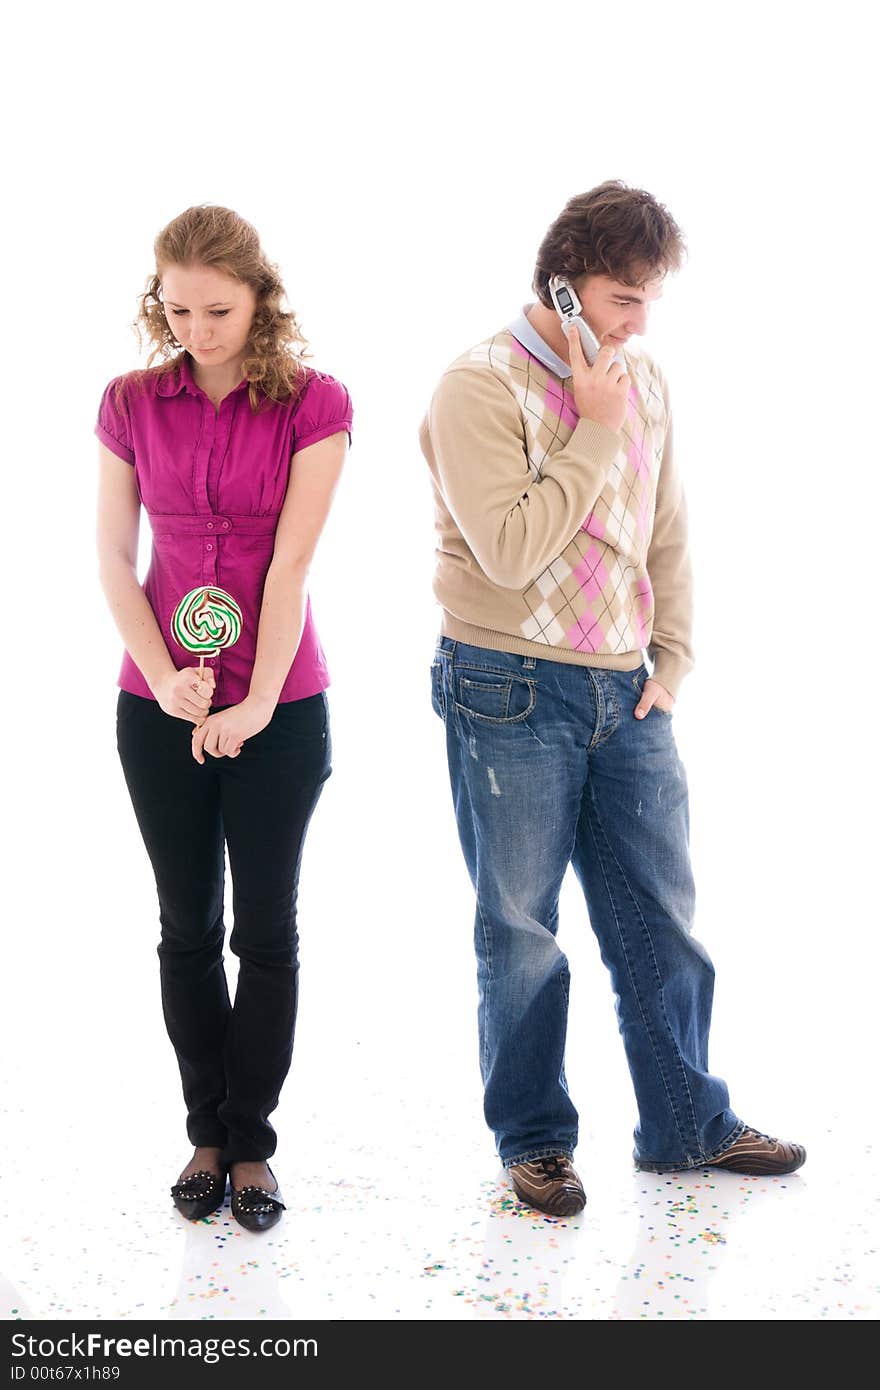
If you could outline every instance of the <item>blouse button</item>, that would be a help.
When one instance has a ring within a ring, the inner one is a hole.
[[[229,529],[230,524],[228,520],[224,520],[222,523],[222,528],[225,529]]]
[[[206,551],[211,552],[213,549],[213,545],[211,542],[207,542],[205,547]]]
[[[211,530],[214,528],[214,523],[210,521],[206,523],[206,529]]]

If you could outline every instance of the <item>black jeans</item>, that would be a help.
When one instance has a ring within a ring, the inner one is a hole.
[[[227,1162],[268,1159],[275,1151],[276,1135],[267,1118],[275,1108],[291,1061],[297,1001],[297,889],[305,831],[331,769],[327,701],[324,693],[278,705],[267,728],[244,743],[238,758],[210,757],[200,766],[190,754],[192,724],[165,714],[157,702],[120,691],[117,708],[117,746],[134,810],[155,873],[160,909],[160,982],[165,1023],[178,1060],[187,1110],[187,1135],[194,1146],[221,1146]],[[228,850],[233,893],[234,925],[229,945],[240,961],[234,1004],[230,1001],[223,964],[225,844]]]

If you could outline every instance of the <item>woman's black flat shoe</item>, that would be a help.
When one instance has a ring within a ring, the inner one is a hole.
[[[223,1205],[226,1189],[226,1173],[218,1174],[205,1171],[199,1171],[190,1174],[171,1188],[171,1193],[175,1206],[182,1215],[192,1221],[200,1220],[209,1215]]]
[[[251,1185],[238,1189],[233,1186],[231,1190],[231,1208],[233,1216],[244,1228],[254,1232],[262,1232],[275,1225],[281,1218],[282,1213],[286,1208],[276,1181],[275,1191],[270,1193],[265,1189]],[[269,1170],[273,1178],[276,1176]]]

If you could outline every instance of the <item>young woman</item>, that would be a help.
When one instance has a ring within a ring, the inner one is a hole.
[[[138,321],[152,347],[147,368],[113,379],[103,393],[96,430],[100,443],[98,542],[102,586],[126,649],[118,684],[117,744],[133,807],[155,873],[160,909],[160,982],[165,1023],[179,1063],[193,1154],[171,1191],[177,1209],[195,1221],[221,1206],[230,1177],[233,1215],[250,1230],[264,1230],[279,1221],[284,1205],[269,1160],[277,1140],[269,1120],[290,1065],[297,1000],[297,884],[306,829],[330,769],[326,662],[312,621],[306,585],[309,566],[340,476],[353,418],[346,388],[302,362],[305,345],[295,315],[282,309],[283,287],[253,228],[229,208],[199,205],[175,218],[155,240],[156,269],[140,302]],[[238,641],[207,659],[203,673],[172,633],[172,615],[183,597],[203,586],[194,621],[204,622],[218,587],[233,597],[242,612]],[[230,1002],[223,965],[224,845],[229,855],[235,919],[229,945],[240,961],[234,1002]],[[151,564],[143,588],[137,583],[136,558],[141,504],[149,515],[153,536]]]

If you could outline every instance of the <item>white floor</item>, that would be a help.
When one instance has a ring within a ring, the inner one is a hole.
[[[289,1207],[281,1225],[261,1237],[240,1230],[226,1206],[215,1218],[191,1225],[177,1215],[166,1193],[184,1149],[161,1105],[151,1107],[163,1125],[163,1140],[114,1152],[109,1170],[97,1143],[84,1143],[81,1118],[62,1123],[54,1164],[48,1161],[46,1114],[40,1117],[0,1190],[5,1241],[0,1282],[0,1316],[6,1318],[117,1319],[344,1318],[387,1319],[869,1319],[877,1316],[877,1185],[866,1146],[835,1117],[809,1136],[810,1156],[802,1173],[782,1179],[739,1178],[729,1174],[641,1175],[632,1170],[623,1113],[610,1135],[584,1134],[577,1157],[590,1199],[584,1215],[568,1222],[543,1218],[515,1201],[482,1134],[471,1089],[458,1106],[401,1103],[413,1072],[385,1067],[394,1087],[379,1088],[362,1065],[345,1077],[346,1117],[330,1120],[331,1090],[322,1091],[316,1078],[283,1107],[285,1131],[298,1128],[314,1136],[300,1146],[280,1146],[274,1166]],[[25,1108],[13,1100],[6,1105],[6,1119],[20,1136],[29,1130]],[[109,1068],[109,1088],[120,1078]],[[148,1074],[134,1066],[138,1083]]]

